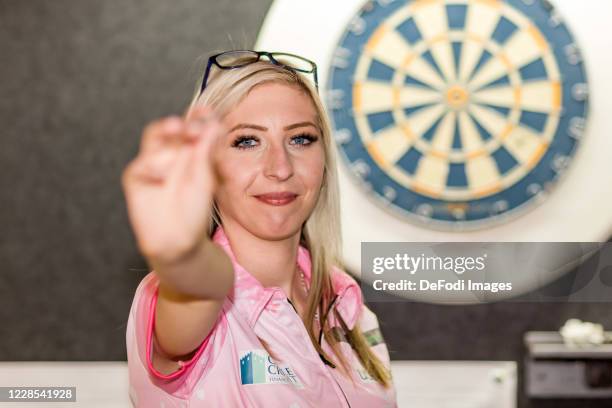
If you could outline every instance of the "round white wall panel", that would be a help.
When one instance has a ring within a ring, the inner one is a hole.
[[[612,78],[605,69],[612,65],[606,16],[612,12],[612,5],[592,0],[581,2],[568,0],[395,0],[331,2],[276,0],[270,9],[256,43],[256,49],[299,53],[318,63],[321,92],[330,116],[339,155],[345,261],[352,271],[360,271],[360,242],[365,241],[606,241],[612,231],[612,212],[608,208],[612,197],[611,122],[604,114],[611,104],[606,98],[612,91]],[[542,276],[520,276],[523,292],[543,284]],[[409,296],[435,302],[426,294],[413,292]],[[564,268],[552,268],[548,281],[558,276]]]

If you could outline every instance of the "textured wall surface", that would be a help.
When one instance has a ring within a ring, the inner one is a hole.
[[[121,171],[136,153],[142,129],[153,118],[182,112],[190,101],[202,64],[202,55],[230,47],[251,47],[269,5],[270,0],[229,1],[138,1],[15,0],[0,2],[0,111],[1,119],[0,177],[2,208],[0,215],[0,261],[2,272],[0,319],[3,323],[0,360],[125,360],[125,325],[133,292],[144,273],[140,268],[146,267],[136,248],[128,222],[120,180]]]
[[[199,56],[230,47],[251,47],[271,0],[228,1],[136,1],[16,0],[0,2],[0,111],[1,119],[0,178],[2,209],[0,213],[0,262],[2,266],[0,292],[0,317],[3,327],[0,343],[0,360],[124,360],[127,315],[135,288],[146,272],[146,265],[138,253],[129,226],[119,179],[125,164],[135,155],[143,126],[153,118],[182,112],[190,99],[203,62]],[[393,359],[434,359],[523,360],[522,334],[528,330],[556,330],[571,316],[603,323],[612,328],[612,316],[610,304],[526,304],[509,303],[456,307],[404,302],[370,304],[379,317]],[[582,402],[549,402],[532,406],[578,407],[606,405]]]

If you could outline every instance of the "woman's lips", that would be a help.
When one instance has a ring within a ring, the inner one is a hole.
[[[255,195],[255,198],[265,203],[270,205],[279,206],[286,205],[294,201],[298,194],[287,192],[280,192],[278,193],[270,193]]]

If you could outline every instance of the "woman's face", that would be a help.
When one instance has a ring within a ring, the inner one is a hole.
[[[309,216],[317,201],[323,178],[325,158],[321,133],[316,125],[317,113],[309,97],[297,88],[277,83],[265,83],[255,87],[222,121],[228,131],[217,145],[214,152],[216,165],[220,178],[215,197],[224,225],[237,223],[251,233],[263,239],[277,240],[289,237],[299,232],[303,223]]]

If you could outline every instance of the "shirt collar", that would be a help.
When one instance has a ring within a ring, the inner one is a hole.
[[[231,260],[234,267],[235,277],[233,291],[228,295],[240,313],[244,315],[250,325],[254,326],[261,313],[268,303],[275,296],[285,297],[280,288],[276,287],[265,288],[255,277],[239,264],[234,255],[227,237],[222,226],[218,226],[213,236],[212,240],[223,248]],[[350,330],[354,327],[360,317],[363,305],[362,292],[355,279],[337,267],[332,267],[332,283],[334,292],[337,297],[335,304],[336,309]],[[305,278],[310,284],[311,272],[311,264],[310,251],[300,244],[298,248],[297,261],[299,266],[304,273]]]

